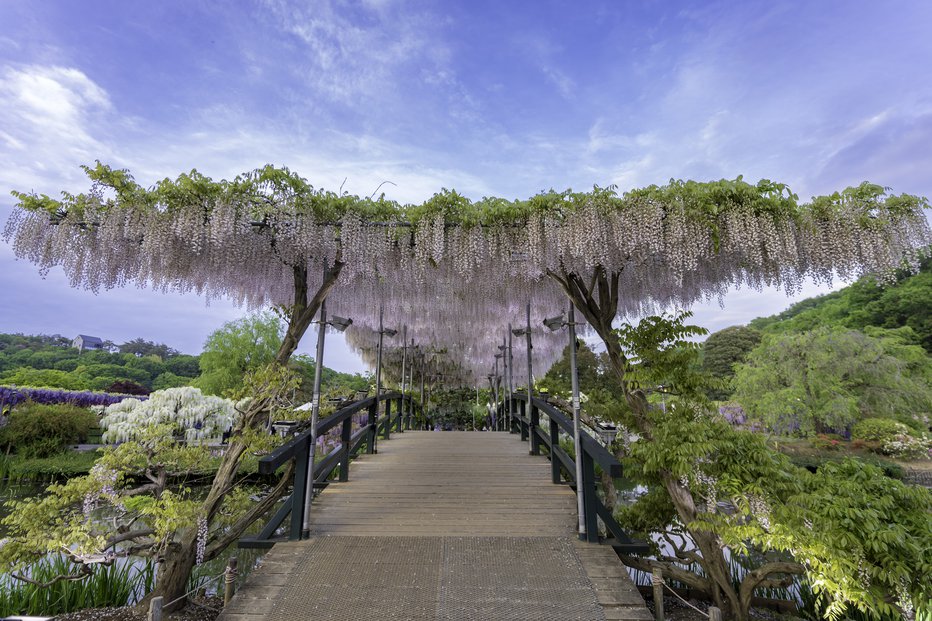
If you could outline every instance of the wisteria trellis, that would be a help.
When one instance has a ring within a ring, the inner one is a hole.
[[[97,290],[134,284],[165,291],[194,291],[208,298],[226,296],[251,308],[293,303],[295,265],[306,268],[308,290],[317,290],[326,268],[338,260],[344,264],[327,302],[330,312],[354,318],[347,340],[372,362],[380,306],[384,307],[387,326],[408,325],[408,336],[442,368],[445,383],[475,385],[488,371],[507,324],[523,325],[524,304],[531,302],[535,369],[543,373],[562,350],[565,338],[540,329],[540,320],[565,308],[568,300],[553,276],[572,273],[585,277],[599,269],[619,273],[618,314],[635,315],[667,306],[687,307],[698,300],[719,297],[732,286],[779,285],[792,294],[806,277],[819,281],[888,272],[906,262],[915,264],[920,250],[932,243],[923,198],[890,194],[882,187],[867,184],[802,204],[785,186],[767,181],[672,182],[619,194],[612,189],[540,194],[522,202],[488,198],[474,202],[446,189],[419,206],[320,191],[286,169],[267,167],[227,181],[213,181],[194,172],[144,189],[128,173],[99,165],[87,169],[93,187],[85,194],[57,199],[17,193],[19,203],[3,233],[18,257],[36,263],[42,271],[62,265],[73,286]],[[523,378],[522,356],[515,356],[515,376]]]

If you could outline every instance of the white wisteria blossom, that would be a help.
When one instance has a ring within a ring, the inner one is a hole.
[[[217,437],[233,428],[237,412],[232,401],[215,396],[205,395],[197,388],[182,387],[153,392],[145,402],[130,398],[107,407],[100,424],[106,430],[103,435],[104,442],[115,443],[137,440],[141,432],[155,425],[167,425],[172,427],[176,435],[183,435],[186,442],[193,443]]]

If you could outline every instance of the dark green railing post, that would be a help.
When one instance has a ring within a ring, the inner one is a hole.
[[[392,420],[391,411],[392,413],[392,400],[388,398],[385,402],[385,414],[384,439],[390,439],[390,431]]]
[[[550,454],[552,481],[555,484],[559,484],[562,482],[560,461],[556,454],[559,449],[559,426],[556,420],[550,417],[550,438],[551,456]]]
[[[352,418],[350,417],[343,421],[341,431],[341,439],[342,451],[339,477],[339,481],[343,482],[347,482],[349,478],[350,456],[352,429]]]
[[[367,453],[372,454],[376,452],[376,443],[378,420],[378,398],[368,407],[368,417],[369,437],[367,440]]]
[[[524,421],[527,409],[525,401],[519,401],[518,404],[518,409],[517,416],[519,417],[518,422],[520,433],[520,437],[522,441],[528,441],[528,430],[527,426]]]
[[[296,463],[292,496],[291,526],[289,540],[302,540],[305,511],[308,472],[308,465],[310,438],[302,444],[295,458]]]
[[[530,455],[540,455],[540,439],[537,432],[540,425],[540,419],[538,407],[532,403],[530,410],[530,428],[531,448]]]
[[[582,447],[576,447],[576,451],[581,451],[582,463],[582,482],[577,482],[583,492],[584,513],[586,530],[586,541],[594,543],[598,543],[599,539],[598,522],[598,518],[596,506],[597,501],[594,462],[592,456],[587,453]]]

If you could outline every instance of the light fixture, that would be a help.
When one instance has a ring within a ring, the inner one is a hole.
[[[381,332],[387,336],[387,337],[392,338],[397,335],[398,330],[388,328],[384,328]]]
[[[556,331],[562,328],[567,323],[564,319],[563,314],[559,316],[545,319],[544,318],[543,323],[545,327],[552,331]]]
[[[353,320],[349,318],[345,318],[334,315],[327,321],[328,325],[329,325],[339,332],[344,332],[353,322]]]

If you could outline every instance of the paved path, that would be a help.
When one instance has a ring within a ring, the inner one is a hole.
[[[362,455],[352,463],[349,482],[332,484],[316,499],[312,511],[312,539],[276,545],[221,616],[220,621],[278,621],[363,619],[458,620],[552,620],[652,619],[643,601],[611,547],[584,543],[576,539],[575,495],[565,486],[551,484],[548,460],[528,455],[528,446],[512,434],[472,432],[407,432],[379,442],[377,455]]]

